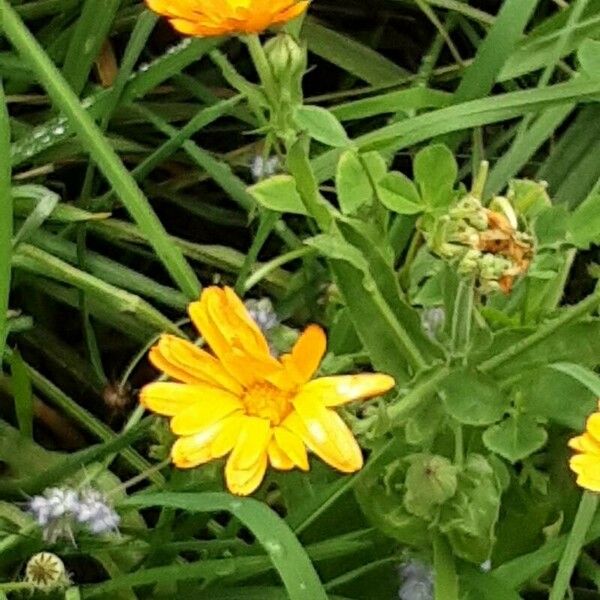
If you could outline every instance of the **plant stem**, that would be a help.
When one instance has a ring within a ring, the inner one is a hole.
[[[451,548],[446,540],[441,534],[437,534],[433,541],[434,551],[434,570],[435,600],[458,600],[459,594],[458,578],[456,572],[454,559]]]
[[[13,224],[13,201],[11,191],[11,166],[9,160],[4,159],[0,164],[0,368],[2,363],[2,358],[8,332],[8,320],[7,316],[9,305]],[[2,85],[0,81],[0,155],[4,157],[10,156],[10,123]]]
[[[563,600],[567,591],[573,571],[583,546],[585,542],[585,538],[594,516],[598,505],[598,495],[588,491],[584,491],[579,506],[565,549],[559,564],[558,569],[550,595],[548,600]]]
[[[265,94],[274,108],[278,103],[278,98],[277,89],[271,68],[264,50],[258,35],[254,34],[245,36],[242,38],[247,46],[253,62],[262,84]]]
[[[598,286],[590,296],[578,304],[567,309],[558,317],[540,326],[536,332],[505,350],[499,354],[485,361],[478,366],[479,370],[483,372],[490,372],[506,363],[542,341],[557,331],[557,330],[584,315],[596,309],[600,303],[600,286]]]

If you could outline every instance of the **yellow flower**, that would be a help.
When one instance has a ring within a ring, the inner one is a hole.
[[[587,419],[586,426],[586,430],[582,435],[572,438],[569,442],[569,446],[578,452],[570,459],[570,467],[577,475],[577,484],[581,487],[596,492],[600,492],[600,412],[595,412]]]
[[[237,34],[259,33],[274,25],[281,25],[298,16],[307,9],[309,2],[305,0],[152,0],[146,0],[148,7],[155,12],[168,18],[174,28],[185,35],[206,37]]]
[[[253,492],[263,480],[268,463],[277,470],[309,469],[307,448],[333,467],[345,473],[355,472],[363,466],[361,450],[349,429],[333,408],[357,400],[382,394],[394,386],[394,378],[383,374],[366,374],[313,378],[327,347],[325,335],[320,327],[312,324],[303,332],[291,351],[277,359],[271,355],[267,341],[232,288],[209,287],[204,290],[200,300],[189,305],[189,315],[214,354],[210,354],[189,342],[171,335],[163,335],[149,355],[153,365],[179,382],[156,382],[143,387],[140,396],[142,405],[152,411],[171,418],[171,429],[178,438],[171,451],[172,461],[180,468],[191,468],[229,454],[225,470],[227,486],[233,494],[247,495]]]

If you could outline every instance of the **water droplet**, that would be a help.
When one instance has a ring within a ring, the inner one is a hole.
[[[231,560],[223,560],[215,569],[215,575],[222,577],[234,574],[236,569],[235,563]]]
[[[242,502],[238,500],[235,500],[231,502],[231,507],[234,511],[240,509],[242,506]]]
[[[44,145],[47,145],[51,143],[52,139],[49,135],[47,135],[42,138],[41,138],[40,142]]]
[[[279,542],[275,540],[267,540],[264,545],[268,553],[271,555],[283,556],[285,553],[283,546]]]
[[[300,590],[305,591],[307,589],[307,585],[305,583],[301,583],[299,587],[300,587]]]
[[[45,135],[46,131],[43,129],[37,129],[33,131],[32,136],[35,139],[39,139]]]
[[[139,66],[139,70],[140,72],[144,72],[148,70],[149,69],[149,65],[148,63],[144,63]]]
[[[57,136],[60,136],[64,134],[65,132],[65,127],[61,125],[57,125],[52,131],[53,134]]]

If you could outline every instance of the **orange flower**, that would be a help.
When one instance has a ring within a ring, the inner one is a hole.
[[[152,0],[146,0],[148,7],[155,12],[168,18],[174,28],[185,35],[207,37],[225,35],[259,33],[274,25],[281,25],[298,16],[307,9],[309,2],[305,0]]]
[[[581,487],[596,492],[600,492],[600,412],[595,412],[586,420],[586,430],[582,435],[572,438],[569,442],[569,446],[578,452],[570,459],[570,467],[577,475],[577,484]]]
[[[394,380],[385,374],[362,374],[311,379],[317,370],[326,348],[325,334],[319,326],[311,325],[301,335],[290,353],[276,359],[271,355],[266,339],[232,289],[211,287],[204,290],[199,301],[189,305],[190,317],[214,353],[210,354],[189,342],[171,335],[164,335],[150,353],[150,359],[154,366],[179,382],[156,382],[143,387],[140,396],[142,405],[152,411],[171,418],[171,429],[179,437],[172,449],[172,460],[179,468],[191,468],[229,454],[225,470],[227,486],[232,493],[244,496],[251,493],[262,483],[268,463],[277,470],[309,469],[307,448],[339,471],[349,473],[359,470],[363,463],[361,450],[349,429],[333,408],[357,400],[382,394],[394,386]]]

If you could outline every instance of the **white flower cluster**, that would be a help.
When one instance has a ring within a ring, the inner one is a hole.
[[[104,495],[99,491],[89,488],[78,491],[71,488],[49,488],[41,495],[33,497],[28,504],[28,510],[43,530],[45,539],[53,542],[60,537],[73,538],[73,529],[78,526],[84,527],[90,532],[97,535],[117,530],[120,521],[120,517],[109,504]]]
[[[245,302],[245,306],[253,320],[257,323],[263,333],[266,334],[276,327],[279,323],[278,317],[274,310],[272,303],[269,298],[262,298],[258,300],[254,299],[250,299]]]
[[[434,590],[433,574],[430,568],[422,563],[414,560],[411,560],[401,566],[400,572],[402,579],[402,583],[399,593],[399,600],[433,600]]]
[[[251,160],[250,169],[252,176],[255,181],[259,181],[275,175],[280,169],[280,162],[277,156],[270,157],[265,160],[262,155],[257,155]]]

